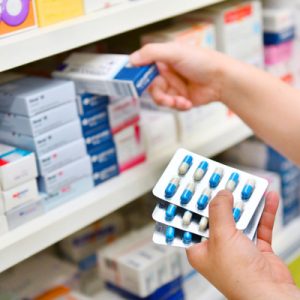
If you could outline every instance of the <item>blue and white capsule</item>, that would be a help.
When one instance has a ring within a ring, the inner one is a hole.
[[[237,223],[239,220],[243,212],[244,208],[244,203],[243,201],[239,201],[237,202],[236,202],[233,209],[233,213],[234,221]]]
[[[223,176],[224,171],[223,168],[219,167],[217,168],[216,168],[209,181],[210,188],[216,188],[219,184]]]
[[[189,170],[192,165],[193,161],[193,157],[190,155],[186,155],[179,167],[178,170],[178,174],[181,176],[185,176],[186,174]]]
[[[208,227],[208,218],[203,216],[202,216],[200,221],[199,224],[199,231],[202,232],[206,231]]]
[[[165,233],[166,243],[170,244],[171,243],[172,243],[175,237],[175,229],[173,227],[169,226],[168,226]]]
[[[184,232],[182,241],[183,241],[184,244],[187,245],[191,244],[192,240],[192,234],[189,232]]]
[[[251,197],[255,188],[256,183],[254,179],[249,179],[246,183],[241,193],[241,196],[244,201],[248,201]]]
[[[194,181],[199,182],[200,182],[206,173],[208,169],[209,164],[207,163],[209,162],[203,161],[202,161],[199,165],[194,174]]]
[[[177,191],[180,184],[180,178],[176,177],[172,178],[171,180],[167,186],[165,190],[165,197],[168,198],[172,198],[175,194]]]
[[[192,212],[188,211],[185,211],[185,212],[182,218],[182,225],[186,227],[190,225],[192,220],[193,215]]]
[[[197,206],[199,210],[204,210],[207,206],[211,198],[212,192],[212,190],[208,188],[205,188],[197,202]]]
[[[177,206],[172,204],[169,204],[166,210],[165,216],[165,220],[169,222],[173,220],[175,218],[177,209]]]
[[[238,185],[239,184],[239,180],[240,176],[237,172],[233,172],[230,176],[229,179],[226,184],[225,189],[231,192],[235,192],[234,191]]]
[[[182,194],[180,199],[181,201],[181,205],[185,205],[189,203],[194,195],[196,186],[194,182],[192,182],[188,184]]]

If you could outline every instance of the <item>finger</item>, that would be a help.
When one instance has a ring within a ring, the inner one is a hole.
[[[207,246],[208,242],[206,241],[188,248],[186,250],[188,260],[192,267],[202,274],[208,269],[208,248]]]
[[[184,111],[191,109],[193,106],[192,102],[186,98],[181,96],[176,96],[174,97],[175,107],[176,109]]]
[[[258,239],[257,246],[261,251],[272,251],[271,244],[272,246],[272,235],[275,219],[275,218],[279,203],[279,198],[278,194],[274,192],[271,192],[267,194],[265,206],[260,222],[258,226],[257,235]]]
[[[211,240],[216,241],[221,241],[228,238],[236,233],[236,228],[232,213],[233,203],[233,197],[231,193],[224,190],[219,192],[209,205],[209,216],[210,236]]]
[[[175,105],[174,97],[163,91],[160,86],[153,86],[151,89],[151,94],[154,101],[159,105],[169,107],[174,107]]]
[[[161,62],[169,64],[173,64],[179,61],[182,55],[176,43],[171,42],[169,43],[157,43],[149,44],[143,47],[139,50],[131,54],[130,58],[130,62],[134,65],[145,65],[157,62]]]

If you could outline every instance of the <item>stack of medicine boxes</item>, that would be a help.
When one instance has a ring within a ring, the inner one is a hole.
[[[293,53],[295,40],[295,24],[292,9],[286,8],[265,8],[263,12],[264,28],[265,60],[266,70],[276,77],[280,78],[286,82],[292,84],[294,83],[294,72],[293,67],[294,57]]]
[[[35,152],[37,158],[39,173],[39,185],[40,191],[46,194],[44,201],[46,209],[61,203],[93,187],[92,181],[90,160],[87,155],[76,108],[74,83],[67,81],[57,80],[35,77],[25,77],[0,85],[0,131],[0,138],[2,142]]]
[[[8,228],[12,229],[16,226],[13,225],[18,222],[18,212],[23,209],[22,207],[30,205],[38,201],[39,198],[36,179],[37,175],[37,169],[35,156],[32,152],[16,148],[2,144],[0,144],[0,235],[6,232]]]

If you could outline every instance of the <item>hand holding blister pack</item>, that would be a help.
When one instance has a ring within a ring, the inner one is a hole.
[[[235,221],[237,229],[243,231],[248,238],[255,241],[257,228],[260,219],[263,212],[265,202],[264,195],[268,186],[267,180],[219,163],[183,149],[179,149],[175,154],[153,190],[153,194],[159,199],[156,207],[153,213],[153,219],[157,222],[155,231],[153,237],[153,241],[158,244],[169,245],[180,247],[187,247],[205,240],[209,239],[209,203],[216,195],[221,190],[229,190],[233,195],[234,200],[233,209],[233,217]]]

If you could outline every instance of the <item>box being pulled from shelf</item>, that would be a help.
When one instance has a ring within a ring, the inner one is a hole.
[[[56,107],[34,116],[30,118],[20,115],[13,114],[9,113],[0,113],[0,128],[3,130],[9,131],[31,136],[37,136],[45,133],[72,121],[77,119],[77,110],[76,105],[74,101]]]
[[[12,209],[27,202],[34,201],[38,199],[38,191],[36,179],[34,179],[13,188],[12,189],[0,192],[1,197],[4,204],[4,208],[5,212],[7,212]]]
[[[128,0],[83,0],[84,2],[84,6],[85,12],[86,14],[97,11],[102,9],[109,8],[116,5],[128,2]]]
[[[39,77],[23,77],[0,85],[0,112],[11,113],[30,117],[71,101],[76,101],[74,82],[55,79],[50,79]]]
[[[91,175],[92,173],[90,157],[87,155],[71,163],[49,173],[44,175],[39,178],[39,187],[40,191],[46,193],[51,194],[55,193],[65,186]]]
[[[64,61],[58,70],[53,73],[55,77],[73,80],[79,93],[85,91],[93,94],[113,96],[125,96],[139,97],[146,89],[152,81],[158,74],[158,70],[155,64],[138,67],[134,67],[129,64],[129,55],[113,54],[102,54],[80,53],[74,53]]]
[[[8,190],[23,183],[28,181],[37,177],[37,168],[34,153],[9,146],[0,143],[0,190]]]
[[[66,144],[79,139],[82,137],[82,133],[80,123],[78,119],[64,125],[36,137],[33,137],[26,135],[14,133],[2,130],[0,130],[0,140],[6,143],[22,148],[27,149],[36,153],[38,157],[62,146]]]

